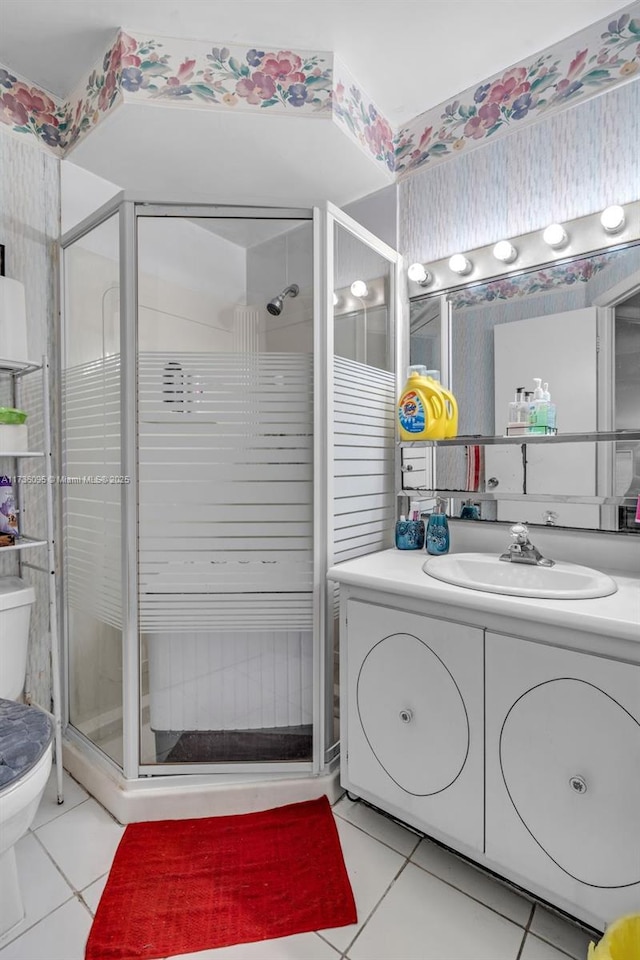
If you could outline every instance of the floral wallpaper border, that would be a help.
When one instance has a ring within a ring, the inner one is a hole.
[[[0,67],[0,123],[10,126],[14,133],[34,135],[41,145],[50,150],[57,156],[62,157],[83,137],[92,130],[103,117],[122,102],[121,84],[122,64],[122,35],[120,31],[115,40],[89,74],[66,102],[31,84],[6,68]]]
[[[629,12],[611,20],[604,19],[588,27],[530,61],[524,61],[461,93],[456,99],[438,106],[420,115],[398,131],[395,138],[395,172],[403,176],[429,163],[441,162],[536,120],[640,76],[640,2],[632,8],[633,17]]]
[[[322,51],[295,53],[289,50],[272,51],[243,47],[216,47],[200,41],[190,42],[188,53],[184,41],[169,39],[137,39],[121,30],[105,54],[65,103],[32,85],[7,68],[0,68],[0,122],[10,126],[15,134],[33,134],[41,144],[63,157],[109,113],[123,102],[145,100],[172,106],[211,107],[223,110],[296,114],[332,120],[333,56]]]
[[[331,114],[332,54],[320,51],[301,52],[242,46],[215,46],[201,41],[189,42],[165,38],[137,39],[122,31],[120,36],[122,53],[122,87],[126,98],[144,99],[164,103],[218,108],[228,110],[277,113]]]
[[[347,67],[337,57],[334,61],[334,72],[335,80],[332,93],[333,118],[355,141],[377,161],[383,164],[390,173],[395,173],[394,135],[390,124],[367,95],[359,86]]]
[[[454,309],[467,308],[494,301],[504,301],[549,291],[583,282],[587,282],[610,263],[610,257],[602,255],[596,257],[585,259],[572,263],[556,265],[533,272],[514,276],[494,281],[474,287],[463,289],[452,294],[450,299]]]
[[[524,61],[463,92],[456,99],[425,112],[396,132],[340,61],[327,51],[298,52],[245,46],[213,46],[205,42],[162,38],[136,39],[121,29],[110,48],[65,103],[11,71],[0,66],[0,122],[19,134],[34,135],[41,145],[62,158],[115,108],[128,101],[146,101],[172,106],[299,116],[333,120],[376,162],[400,179],[427,164],[445,161],[611,88],[640,77],[640,3],[636,3],[622,15],[593,24],[530,61]]]

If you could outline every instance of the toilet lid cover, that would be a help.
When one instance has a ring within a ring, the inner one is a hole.
[[[37,708],[0,698],[0,792],[16,781],[34,767],[44,754],[52,739],[53,733],[53,725],[49,716]]]

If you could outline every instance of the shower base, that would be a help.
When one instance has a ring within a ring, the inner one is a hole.
[[[176,819],[247,813],[316,798],[325,795],[333,805],[344,792],[339,784],[339,758],[333,760],[324,773],[317,775],[295,772],[289,774],[260,772],[237,774],[187,774],[152,777],[144,776],[128,781],[108,759],[68,732],[63,741],[63,764],[65,769],[122,824],[151,820]]]
[[[310,761],[312,757],[312,725],[282,727],[230,730],[155,731],[156,761],[161,763],[244,762]]]

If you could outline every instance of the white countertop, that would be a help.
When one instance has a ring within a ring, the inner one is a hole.
[[[428,556],[424,551],[402,551],[390,549],[336,565],[329,569],[327,578],[345,585],[412,598],[457,608],[561,627],[568,629],[636,643],[640,655],[640,580],[607,571],[617,583],[619,591],[607,597],[575,600],[555,600],[509,596],[451,585],[428,576],[421,568]]]

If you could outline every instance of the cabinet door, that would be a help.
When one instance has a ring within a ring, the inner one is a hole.
[[[564,898],[567,908],[593,923],[602,924],[623,913],[637,909],[640,898],[640,667],[486,632],[487,773],[486,856],[537,885],[553,899]]]
[[[482,743],[483,719],[482,689],[483,667],[483,630],[473,628],[350,599],[347,605],[347,638],[343,648],[342,703],[343,728],[342,781],[345,788],[425,831],[439,833],[480,850],[483,846],[483,766]]]

